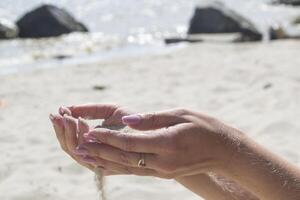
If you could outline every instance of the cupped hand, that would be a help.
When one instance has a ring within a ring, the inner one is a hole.
[[[174,178],[202,173],[213,172],[218,172],[227,167],[234,152],[237,151],[239,145],[238,141],[242,134],[238,131],[225,125],[219,121],[211,117],[198,113],[183,109],[176,109],[174,110],[148,114],[131,115],[122,117],[122,122],[132,128],[141,131],[136,133],[129,133],[101,128],[96,128],[83,136],[89,142],[81,143],[77,149],[77,154],[89,156],[95,165],[111,170],[126,174],[131,174],[147,176],[155,176],[163,178]],[[142,167],[138,166],[139,161],[144,158],[146,165]]]
[[[100,119],[104,120],[102,124],[103,126],[116,127],[120,127],[125,125],[122,122],[122,117],[131,113],[132,112],[127,111],[119,106],[114,105],[110,104],[86,104],[88,105],[83,105],[67,107],[63,107],[59,108],[59,114],[56,115],[50,114],[50,119],[52,123],[58,140],[60,144],[62,149],[71,157],[77,162],[81,165],[95,172],[95,168],[100,166],[94,164],[93,161],[95,159],[85,155],[79,155],[78,153],[77,146],[87,141],[83,138],[83,134],[88,132],[90,129],[89,125],[81,117],[88,119]],[[103,175],[113,175],[120,174],[120,172],[109,170],[103,170]]]

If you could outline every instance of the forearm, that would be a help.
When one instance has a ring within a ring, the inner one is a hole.
[[[211,174],[210,175],[206,174],[198,174],[198,175],[179,177],[181,178],[176,178],[177,182],[178,182],[190,190],[207,200],[258,200],[258,198],[254,196],[254,195],[238,185],[234,182],[226,179],[222,177]]]
[[[300,170],[296,167],[286,161],[275,155],[252,140],[246,137],[241,139],[239,147],[236,154],[234,155],[228,168],[226,168],[220,171],[225,176],[235,181],[255,194],[260,198],[266,200],[280,200],[284,199],[295,200],[300,200]]]

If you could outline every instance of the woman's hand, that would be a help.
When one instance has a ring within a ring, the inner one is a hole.
[[[168,167],[164,170],[168,172],[160,172],[157,170],[135,167],[141,155],[142,154],[131,152],[127,152],[109,145],[99,144],[96,137],[92,137],[90,134],[83,135],[89,132],[90,128],[86,122],[81,117],[88,119],[104,119],[103,124],[107,127],[121,127],[128,123],[133,128],[141,130],[156,129],[160,128],[164,124],[172,125],[175,122],[187,123],[187,119],[182,120],[182,115],[186,111],[177,110],[165,113],[160,113],[156,114],[125,117],[132,113],[121,107],[113,105],[100,104],[94,105],[90,104],[59,109],[59,115],[50,115],[58,140],[63,150],[81,165],[86,167],[93,171],[101,166],[103,176],[126,174],[145,175],[155,176],[163,178],[171,178],[175,175],[167,171]],[[247,200],[257,199],[253,195],[236,184],[225,181],[215,181],[214,178],[206,174],[198,174],[191,176],[183,176],[175,178],[178,182],[206,199],[242,199]],[[132,144],[125,140],[127,142],[127,148],[133,148]],[[175,120],[167,123],[169,118]],[[93,147],[85,149],[84,146]],[[146,161],[150,161],[148,156]],[[171,135],[166,137],[170,139]],[[162,135],[162,139],[165,137]],[[101,129],[106,131],[106,129]]]
[[[287,199],[299,200],[300,170],[296,166],[284,160],[266,149],[237,130],[227,126],[215,119],[205,115],[183,109],[179,109],[157,113],[135,115],[117,106],[111,105],[87,105],[83,106],[75,106],[60,110],[60,115],[51,117],[58,138],[63,149],[73,158],[81,164],[91,169],[101,166],[105,175],[122,174],[130,174],[146,176],[154,176],[164,178],[173,178],[193,191],[210,199],[243,199],[245,195],[250,199],[257,199],[251,192],[259,198],[276,200]],[[143,131],[134,133],[101,128],[90,129],[81,119],[76,125],[78,117],[93,119],[104,119],[102,127],[123,127],[127,125],[133,129]],[[224,183],[220,183],[206,174],[212,172],[226,177]],[[235,181],[230,188],[239,189],[235,192],[224,190],[228,179]],[[239,193],[241,189],[246,192]],[[72,118],[65,115],[72,115]]]
[[[92,142],[87,142],[80,145],[77,149],[77,153],[86,155],[93,158],[93,164],[98,165],[104,168],[123,173],[150,176],[154,176],[164,178],[175,178],[209,172],[218,172],[225,168],[239,145],[237,138],[243,136],[236,130],[227,126],[215,119],[202,114],[182,109],[174,110],[151,114],[147,114],[124,116],[122,118],[123,123],[134,129],[143,131],[144,132],[129,133],[101,128],[97,128],[84,135],[87,140]],[[143,168],[137,165],[141,159],[144,159],[146,164]]]
[[[77,162],[81,165],[93,171],[99,166],[93,164],[93,158],[83,155],[79,155],[75,148],[79,145],[87,141],[84,139],[83,134],[88,132],[90,129],[89,125],[83,120],[80,116],[91,119],[95,119],[99,118],[104,119],[104,125],[109,126],[124,126],[121,120],[123,116],[130,114],[130,112],[126,111],[118,106],[114,105],[90,105],[86,105],[67,107],[61,107],[59,110],[59,114],[57,115],[50,114],[50,119],[52,123],[58,140],[60,144],[62,149],[71,157]],[[120,174],[120,172],[109,170],[103,170],[103,174],[107,176]]]

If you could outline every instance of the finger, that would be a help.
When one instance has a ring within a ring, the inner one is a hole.
[[[56,135],[58,140],[60,144],[62,149],[78,163],[83,166],[89,168],[87,169],[93,170],[94,168],[93,166],[85,163],[84,162],[80,162],[80,158],[77,156],[73,154],[69,150],[66,143],[65,132],[64,124],[63,119],[63,117],[59,115],[54,115],[50,114],[50,120],[52,121],[54,129],[55,129]]]
[[[78,155],[83,155],[80,153],[82,153],[91,157],[98,157],[112,162],[131,167],[137,167],[139,162],[141,158],[141,154],[140,153],[128,152],[106,145],[97,143],[88,143],[80,144],[77,150]],[[157,156],[153,154],[143,154],[143,157],[146,163],[146,168],[150,168],[153,169],[157,168],[156,163],[158,163],[157,160]]]
[[[59,114],[62,116],[66,115],[71,116],[72,115],[71,111],[66,107],[62,106],[59,108]]]
[[[162,147],[162,143],[163,141],[155,134],[146,134],[138,133],[140,134],[125,133],[118,131],[101,128],[96,129],[92,130],[87,134],[87,137],[95,138],[102,143],[108,145],[118,148],[124,151],[130,152],[143,153],[159,153]]]
[[[77,135],[77,123],[75,119],[71,117],[64,115],[63,120],[65,128],[65,138],[67,147],[70,152],[74,152],[77,146],[78,146]]]
[[[131,167],[125,166],[106,160],[99,158],[86,156],[82,158],[82,161],[88,163],[99,166],[103,167],[104,169],[108,169],[112,171],[117,172],[121,174],[130,174],[142,176],[159,176],[159,173],[156,171],[152,169],[143,168]]]
[[[87,119],[106,119],[113,115],[113,113],[120,107],[113,104],[86,104],[84,105],[80,105],[67,107],[71,112],[73,117],[77,118],[80,117]]]
[[[176,110],[160,112],[156,113],[148,114],[144,114],[134,115],[124,116],[122,119],[123,123],[129,126],[134,129],[141,130],[153,130],[171,126],[182,123],[188,122],[188,120],[183,116],[187,114],[187,111],[186,111],[182,109],[176,109]]]
[[[82,143],[86,142],[83,135],[84,135],[84,134],[89,132],[89,126],[85,120],[80,117],[79,116],[78,123],[78,144],[82,144]]]
[[[60,144],[61,148],[65,151],[67,151],[68,148],[67,147],[65,139],[65,133],[64,135],[65,129],[64,131],[63,117],[62,117],[58,115],[49,114],[51,115],[49,117],[53,125],[56,135],[57,138]]]

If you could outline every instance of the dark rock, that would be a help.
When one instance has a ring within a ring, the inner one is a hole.
[[[88,30],[83,24],[79,22],[73,17],[65,10],[51,5],[43,5],[29,12],[19,19],[17,23],[20,32],[19,35],[22,38],[33,38],[54,37],[73,32],[87,32]]]
[[[273,3],[278,4],[286,4],[290,5],[299,6],[300,4],[300,0],[276,0],[274,1],[273,2]]]
[[[4,19],[0,19],[0,39],[7,39],[16,38],[18,35],[18,30],[17,26],[13,23],[9,21]]]
[[[272,26],[271,28],[270,26],[269,33],[270,36],[269,36],[271,40],[283,39],[292,38],[289,36],[288,35],[283,28],[284,27],[278,26]]]
[[[189,31],[188,29],[188,34],[212,33],[242,33],[243,37],[250,41],[257,41],[262,39],[262,35],[258,29],[248,20],[234,11],[228,8],[222,3],[213,3],[206,5],[202,6],[198,6],[195,10],[194,14],[190,22]]]
[[[68,59],[72,57],[71,55],[54,55],[53,58],[57,60],[61,60]]]
[[[299,16],[295,18],[292,23],[295,25],[296,25],[300,24],[300,16]]]
[[[185,42],[192,43],[196,43],[204,41],[201,39],[195,39],[186,37],[186,38],[175,37],[173,38],[166,38],[165,41],[166,44],[171,44]]]

